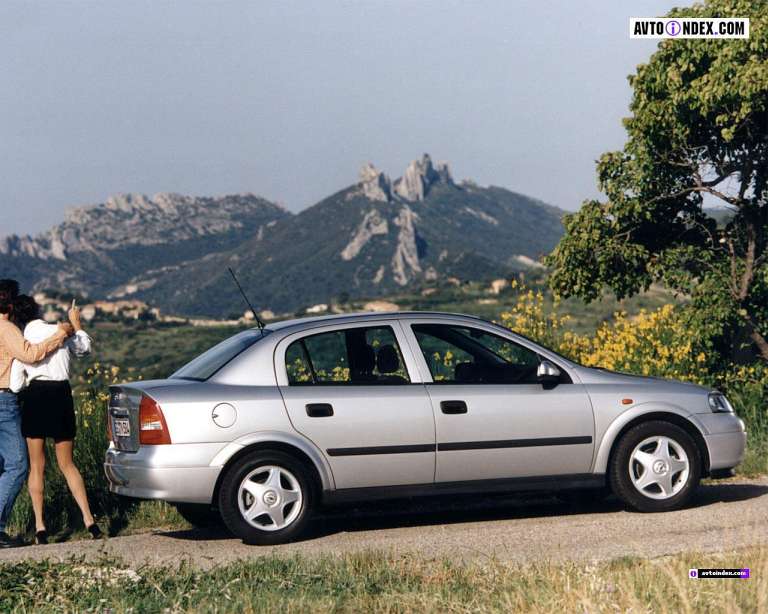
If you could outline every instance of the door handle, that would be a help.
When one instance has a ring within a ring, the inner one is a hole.
[[[459,400],[447,400],[440,402],[441,411],[445,414],[466,414],[468,410],[466,402]]]
[[[306,412],[309,417],[329,417],[334,415],[334,413],[332,405],[327,403],[313,403],[305,405]]]

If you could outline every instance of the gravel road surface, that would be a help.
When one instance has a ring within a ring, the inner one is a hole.
[[[0,562],[33,559],[65,560],[74,555],[94,559],[107,555],[121,558],[134,567],[145,563],[177,565],[182,559],[204,568],[240,559],[258,557],[273,553],[314,555],[351,553],[371,549],[394,553],[417,553],[422,556],[473,559],[486,557],[523,562],[543,559],[588,561],[603,560],[625,555],[653,557],[684,551],[714,552],[755,544],[768,544],[768,478],[733,480],[702,485],[692,505],[684,510],[659,514],[629,513],[613,498],[599,504],[571,505],[543,495],[447,498],[363,505],[352,508],[331,510],[318,519],[311,534],[304,541],[277,547],[249,547],[222,531],[184,530],[162,530],[99,541],[78,541],[0,551]]]

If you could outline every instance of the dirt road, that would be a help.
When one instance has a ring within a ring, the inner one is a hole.
[[[262,556],[271,553],[316,555],[347,553],[371,549],[395,553],[415,553],[429,557],[445,556],[456,559],[487,557],[524,562],[543,559],[562,560],[604,560],[624,555],[657,556],[683,551],[720,551],[747,545],[768,544],[768,478],[721,482],[702,486],[693,505],[684,510],[661,514],[641,514],[625,511],[617,501],[578,506],[561,503],[550,497],[527,497],[459,498],[359,506],[353,509],[330,511],[317,521],[312,533],[305,541],[278,547],[248,547],[222,531],[164,531],[114,538],[101,542],[82,541],[0,551],[0,561],[14,561],[28,558],[62,560],[74,555],[95,559],[105,555],[120,557],[133,566],[149,563],[177,565],[183,558],[198,566],[208,567],[239,559]]]

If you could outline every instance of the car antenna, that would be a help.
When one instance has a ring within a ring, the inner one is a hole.
[[[259,330],[263,332],[264,324],[257,313],[247,296],[237,278],[232,268],[228,266],[228,270],[232,277],[236,285],[244,300],[250,309],[255,319],[258,326]]]

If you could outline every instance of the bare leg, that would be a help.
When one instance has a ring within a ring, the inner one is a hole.
[[[84,523],[87,528],[95,522],[89,506],[84,482],[81,475],[73,461],[73,440],[62,440],[55,443],[56,456],[59,468],[66,480],[69,488],[82,513]]]
[[[46,528],[44,520],[44,473],[46,460],[45,457],[45,440],[41,438],[26,438],[29,456],[30,466],[28,481],[28,488],[34,512],[36,531],[44,531]]]

